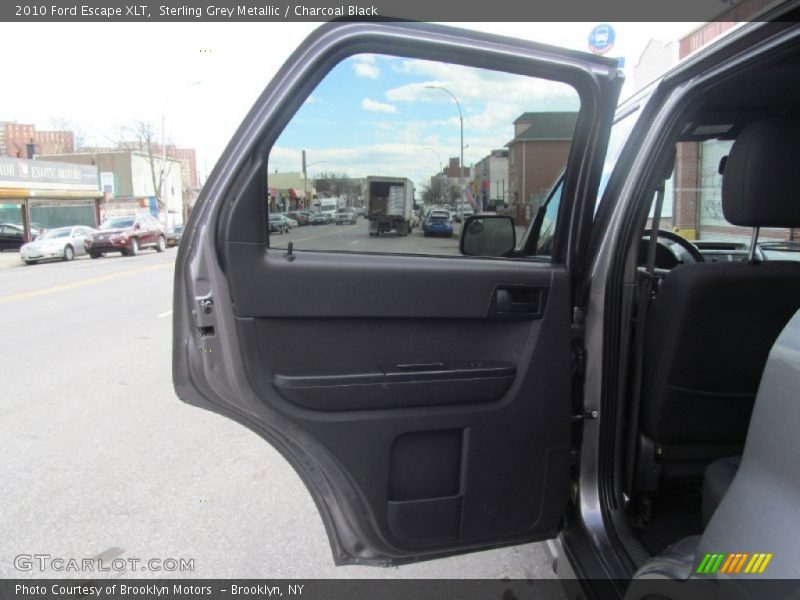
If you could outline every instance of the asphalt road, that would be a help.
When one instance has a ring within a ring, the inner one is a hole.
[[[389,569],[334,566],[322,524],[311,497],[287,463],[255,434],[221,417],[180,403],[171,384],[171,300],[175,249],[162,254],[146,251],[134,258],[113,257],[25,266],[17,265],[9,253],[3,253],[0,267],[0,329],[4,343],[0,400],[0,482],[0,577],[87,577],[92,573],[15,568],[15,557],[22,554],[46,554],[53,558],[141,559],[194,559],[192,572],[143,571],[137,566],[103,575],[119,577],[162,577],[166,576],[276,578],[541,578],[553,576],[541,544],[531,544]],[[304,227],[284,237],[288,239],[323,234],[326,227]],[[372,242],[401,243],[386,236]]]
[[[368,233],[368,221],[359,217],[355,224],[335,224],[307,226],[294,228],[287,234],[272,233],[270,243],[272,247],[285,248],[289,241],[293,242],[295,250],[306,249],[363,252],[419,253],[439,255],[459,255],[459,245],[460,223],[454,222],[454,237],[437,236],[425,237],[421,227],[415,227],[410,235],[400,236],[393,232],[382,234],[377,237],[370,237]]]

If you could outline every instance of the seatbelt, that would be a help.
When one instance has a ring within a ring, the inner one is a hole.
[[[643,375],[642,371],[645,334],[646,313],[654,296],[655,268],[655,262],[658,232],[665,193],[665,185],[666,179],[662,179],[656,189],[656,199],[644,271],[639,270],[638,294],[636,310],[636,319],[634,333],[634,382],[632,388],[632,399],[630,409],[627,440],[627,459],[625,473],[625,490],[630,498],[632,491],[635,468],[634,459],[636,452],[638,432],[639,412],[641,399]]]

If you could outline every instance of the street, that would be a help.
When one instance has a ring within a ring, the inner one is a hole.
[[[437,236],[425,237],[421,227],[414,227],[413,232],[404,238],[393,232],[382,234],[378,237],[370,237],[368,233],[368,221],[359,217],[354,225],[347,224],[339,225],[332,224],[307,226],[294,228],[287,234],[272,234],[270,243],[273,248],[286,248],[289,241],[293,242],[295,250],[305,249],[365,252],[418,253],[441,255],[457,255],[459,246],[460,223],[453,222],[454,237]]]
[[[82,572],[20,571],[14,557],[39,553],[66,559],[194,559],[191,572],[156,572],[132,567],[99,576],[287,578],[542,578],[553,576],[541,544],[531,544],[389,569],[334,566],[323,526],[311,497],[284,459],[251,431],[216,415],[182,404],[174,394],[171,378],[172,280],[176,248],[160,254],[147,250],[135,258],[118,256],[23,266],[14,252],[0,254],[0,328],[5,345],[0,415],[3,430],[0,509],[0,577],[92,577]],[[294,239],[297,247],[314,242],[321,247],[396,248],[424,243],[454,249],[458,241],[423,237],[419,228],[409,238],[367,237],[365,220],[355,226],[304,227],[274,238],[273,246]]]

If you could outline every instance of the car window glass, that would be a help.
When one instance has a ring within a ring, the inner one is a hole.
[[[463,221],[471,214],[494,213],[513,217],[520,237],[567,161],[580,106],[578,94],[571,86],[550,80],[424,60],[378,55],[358,55],[345,60],[328,73],[295,114],[268,154],[266,203],[269,214],[308,210],[313,214],[288,232],[270,236],[269,247],[303,250],[443,255],[459,255],[458,239]],[[354,215],[352,220],[336,218],[346,213]],[[440,211],[435,219],[428,218],[432,209]]]
[[[532,219],[528,227],[522,233],[518,227],[518,236],[519,242],[517,246],[518,253],[527,253],[538,258],[551,258],[563,183],[563,172],[555,181],[541,220]],[[636,107],[615,120],[610,133],[609,145],[604,164],[595,209],[595,213],[608,182],[609,177],[636,122],[640,113],[639,107]],[[532,235],[537,239],[536,248],[530,248],[529,244]],[[534,215],[540,210],[538,205],[533,205]],[[534,226],[537,230],[533,231]]]
[[[675,167],[670,177],[665,183],[665,195],[659,223],[659,228],[670,230],[691,241],[707,246],[713,242],[723,242],[742,253],[749,247],[752,229],[733,225],[726,220],[722,206],[722,182],[725,175],[720,173],[720,163],[729,155],[733,140],[710,139],[697,142],[679,142],[676,146]],[[800,260],[800,253],[792,243],[792,229],[762,227],[759,234],[759,245],[769,258],[777,259]],[[727,261],[739,255],[720,251],[719,255],[709,251],[710,259]],[[646,226],[651,227],[654,214],[655,194]]]
[[[552,255],[553,243],[555,236],[557,218],[561,202],[563,186],[563,180],[557,186],[544,209],[540,230],[535,249],[534,248],[533,255],[539,257],[548,257]]]
[[[632,131],[641,113],[641,109],[637,106],[615,119],[614,123],[610,131],[609,142],[598,191],[598,203],[596,204],[595,211],[606,188],[609,178]]]

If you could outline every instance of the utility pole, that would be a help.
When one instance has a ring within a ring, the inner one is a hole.
[[[303,196],[303,200],[306,209],[310,209],[310,204],[307,197],[307,176],[306,155],[306,151],[302,149],[302,167],[304,192]]]

